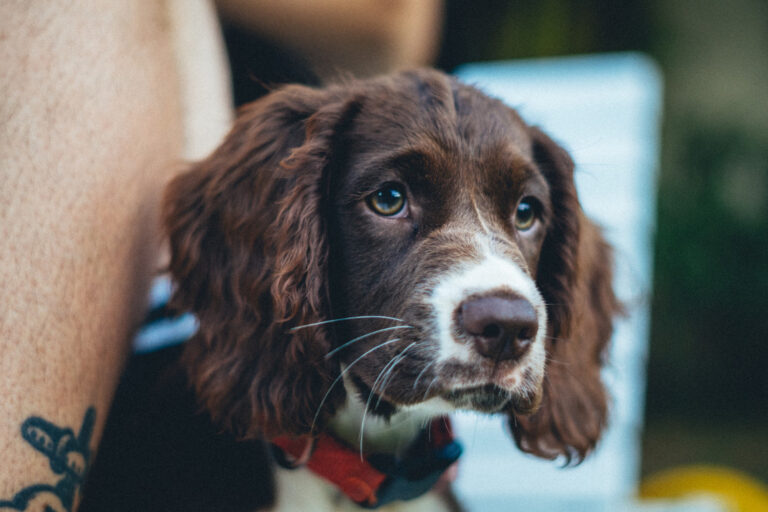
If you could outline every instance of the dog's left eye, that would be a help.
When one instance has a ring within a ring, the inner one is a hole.
[[[387,184],[367,197],[366,201],[369,207],[376,213],[383,216],[393,216],[403,211],[406,203],[406,197],[405,192],[402,186],[397,184]]]

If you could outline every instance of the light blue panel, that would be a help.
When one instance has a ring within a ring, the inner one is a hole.
[[[557,463],[540,461],[517,451],[498,419],[461,414],[456,420],[457,430],[467,446],[467,454],[462,458],[457,489],[471,509],[483,512],[517,510],[516,503],[529,511],[534,503],[546,503],[549,511],[616,510],[615,503],[624,503],[633,494],[639,474],[639,455],[642,421],[645,363],[647,351],[656,187],[662,88],[660,74],[652,61],[640,54],[615,54],[513,62],[476,64],[459,68],[458,78],[513,106],[529,124],[539,125],[570,152],[576,164],[576,182],[582,204],[588,215],[603,227],[616,252],[616,290],[629,309],[629,316],[616,322],[610,365],[603,375],[613,398],[610,427],[595,454],[577,468],[560,469]]]
[[[133,341],[134,351],[138,353],[147,352],[185,341],[195,333],[198,327],[198,322],[192,314],[187,313],[174,318],[161,319],[143,326],[137,333]],[[161,276],[154,280],[150,291],[149,304],[149,309],[161,307],[169,302],[172,291],[172,285],[168,276]]]

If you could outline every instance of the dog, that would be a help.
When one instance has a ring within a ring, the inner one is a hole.
[[[535,456],[577,464],[594,448],[607,421],[607,396],[600,377],[619,304],[613,292],[611,249],[581,210],[573,181],[574,165],[568,154],[539,128],[527,125],[512,108],[453,78],[434,70],[419,70],[318,88],[287,85],[242,108],[231,132],[212,155],[172,181],[165,194],[164,221],[171,248],[170,271],[176,284],[173,306],[196,314],[200,329],[186,344],[127,377],[145,398],[124,400],[126,385],[121,386],[91,478],[85,492],[84,511],[107,495],[113,504],[131,501],[125,510],[352,510],[379,507],[383,510],[459,510],[446,482],[460,451],[446,418],[455,409],[505,415],[516,446]]]

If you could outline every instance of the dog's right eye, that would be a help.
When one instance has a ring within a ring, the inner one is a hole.
[[[406,203],[406,197],[405,192],[402,186],[397,184],[387,184],[370,195],[366,199],[368,206],[377,214],[383,216],[394,216],[400,213],[404,210]]]
[[[516,209],[514,219],[515,227],[520,231],[527,231],[531,229],[537,220],[537,213],[540,209],[540,204],[534,197],[526,197],[521,200]]]

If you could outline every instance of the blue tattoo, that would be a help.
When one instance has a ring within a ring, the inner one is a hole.
[[[91,406],[86,412],[79,434],[76,437],[71,428],[61,428],[39,417],[30,417],[21,426],[22,437],[33,447],[48,458],[51,469],[55,475],[64,475],[55,486],[40,484],[29,486],[18,493],[9,501],[0,501],[0,512],[17,511],[71,512],[77,494],[88,470],[90,458],[90,444],[96,416],[95,409]]]

